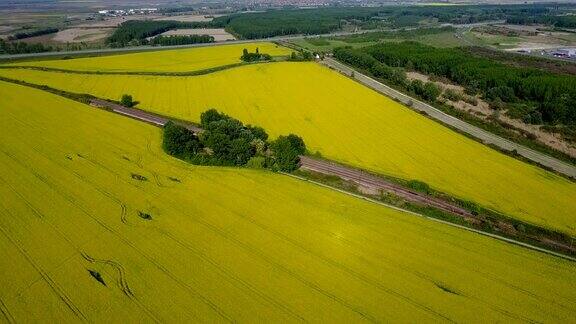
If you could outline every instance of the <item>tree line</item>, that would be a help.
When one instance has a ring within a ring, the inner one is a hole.
[[[163,135],[163,147],[166,152],[171,155],[194,164],[203,165],[230,166],[244,166],[254,168],[267,168],[277,171],[291,172],[297,169],[299,164],[299,156],[305,153],[306,148],[303,140],[296,135],[279,136],[277,139],[270,141],[268,135],[264,129],[257,126],[245,125],[240,121],[214,109],[210,109],[201,114],[201,122],[202,132],[196,134],[184,127],[173,122],[169,122],[164,126]]]
[[[512,24],[528,25],[537,24],[547,25],[562,28],[576,28],[576,16],[570,14],[568,15],[562,10],[547,7],[545,8],[539,8],[539,10],[527,10],[518,12],[507,17],[506,22]]]
[[[12,42],[8,42],[0,38],[0,54],[21,54],[36,53],[53,51],[55,50],[52,46],[46,45],[39,43]]]
[[[8,38],[9,41],[17,40],[34,37],[49,34],[58,32],[60,30],[57,28],[44,28],[46,29],[41,29],[33,31],[27,32],[20,32],[10,36]]]
[[[149,43],[151,45],[169,46],[178,45],[194,44],[203,43],[210,43],[214,42],[214,37],[209,35],[174,35],[172,36],[157,36],[151,39]]]
[[[108,37],[107,42],[111,47],[121,47],[129,45],[144,45],[148,44],[147,38],[158,35],[170,30],[182,28],[201,28],[212,27],[215,25],[211,22],[190,22],[168,21],[136,20],[131,20],[123,23],[116,29],[112,35]]]
[[[299,34],[309,35],[314,34],[324,34],[339,30],[346,25],[351,25],[366,29],[382,27],[416,27],[424,20],[436,20],[441,23],[464,24],[493,20],[515,19],[517,17],[528,17],[555,16],[558,21],[569,21],[575,17],[563,15],[576,9],[574,4],[555,4],[551,10],[549,5],[541,4],[523,4],[521,5],[482,5],[442,6],[413,6],[351,7],[335,7],[311,9],[294,9],[272,10],[264,12],[235,14],[216,18],[211,22],[220,27],[225,27],[229,31],[242,38],[250,39]]]

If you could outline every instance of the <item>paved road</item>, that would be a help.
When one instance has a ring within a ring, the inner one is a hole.
[[[518,154],[535,162],[550,168],[562,174],[576,178],[576,167],[554,158],[503,138],[460,120],[416,99],[408,96],[396,90],[385,85],[378,81],[355,70],[331,58],[325,58],[321,63],[351,77],[353,71],[353,78],[364,85],[388,96],[396,99],[418,111],[425,112],[429,117],[433,118],[471,135],[487,144],[492,144],[509,151],[516,150]]]

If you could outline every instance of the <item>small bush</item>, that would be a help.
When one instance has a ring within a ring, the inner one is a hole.
[[[133,98],[131,95],[125,94],[121,96],[120,104],[126,107],[131,107],[135,106],[135,101],[134,103]]]
[[[443,97],[449,100],[456,102],[462,100],[462,96],[456,91],[452,89],[446,89],[443,94]]]
[[[145,220],[152,220],[152,216],[150,214],[140,211],[138,211],[138,216]]]
[[[430,187],[427,183],[417,180],[412,180],[408,182],[408,187],[416,191],[428,194],[431,192],[431,188]]]
[[[148,179],[144,176],[138,174],[132,173],[131,176],[134,179],[140,181],[147,181]]]
[[[256,169],[262,169],[266,167],[266,158],[262,156],[255,156],[251,158],[250,159],[246,164],[246,167]]]

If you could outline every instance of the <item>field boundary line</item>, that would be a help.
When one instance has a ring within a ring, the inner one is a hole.
[[[480,128],[448,114],[430,105],[397,90],[333,58],[326,58],[319,63],[332,69],[371,89],[392,99],[396,99],[413,111],[421,112],[425,112],[429,118],[452,127],[473,137],[481,141],[484,145],[489,144],[495,145],[502,149],[509,151],[515,150],[521,156],[570,177],[576,177],[576,167],[553,157],[509,140]],[[412,106],[408,106],[408,102],[412,102]]]
[[[363,200],[402,212],[447,225],[499,240],[533,250],[561,258],[569,261],[576,262],[576,258],[552,251],[536,246],[523,242],[518,241],[498,235],[490,233],[488,233],[461,225],[442,220],[398,207],[364,196],[327,185],[322,183],[289,173],[278,172],[282,174],[302,181],[309,182],[316,185]]]
[[[116,71],[82,70],[77,70],[56,68],[27,65],[0,65],[0,70],[30,70],[43,72],[60,73],[70,74],[91,75],[106,75],[129,76],[147,76],[170,77],[188,77],[205,75],[245,66],[280,62],[283,60],[273,60],[268,61],[246,62],[240,62],[202,69],[197,70],[177,72],[147,71]],[[281,55],[274,56],[274,58],[285,57]]]

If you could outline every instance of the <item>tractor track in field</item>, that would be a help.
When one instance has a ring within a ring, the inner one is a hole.
[[[133,243],[124,237],[116,230],[111,226],[91,213],[91,210],[81,205],[76,203],[75,198],[63,191],[58,194],[64,199],[75,206],[81,212],[94,221],[104,229],[150,262],[159,270],[189,293],[204,303],[222,318],[225,322],[234,322],[220,307],[210,300],[199,291],[182,280],[167,269],[156,260],[139,248]],[[88,323],[88,320],[63,292],[59,285],[55,282],[40,268],[34,263],[15,241],[0,227],[0,234],[4,234],[19,250],[24,253],[23,255],[39,273],[41,277],[74,314],[82,320]],[[59,187],[48,179],[43,177],[32,169],[28,168],[39,180],[51,187]],[[117,173],[94,161],[89,161],[103,168],[113,174]],[[83,256],[84,254],[64,236],[63,238],[70,243],[79,254]],[[34,207],[29,205],[41,220],[43,216],[38,213]],[[14,158],[6,152],[0,152],[5,154],[12,158]],[[13,160],[22,165],[22,161]],[[102,193],[109,197],[105,192],[98,190]],[[26,202],[25,197],[20,198]],[[15,190],[15,194],[21,195]],[[154,316],[153,320],[158,321]]]
[[[375,175],[355,169],[340,165],[343,169],[332,167],[336,163],[325,161],[321,163],[330,163],[333,165],[324,169],[324,175],[328,172],[333,172],[340,174],[355,183],[362,182],[369,188],[383,188],[381,190],[399,194],[401,198],[423,205],[448,212],[453,215],[464,218],[472,222],[477,222],[479,219],[465,210],[444,200],[411,191],[397,184],[388,181]],[[172,121],[186,128],[194,133],[202,132],[202,129],[192,123],[180,120],[176,120],[160,115],[134,108],[130,108],[122,106],[117,103],[98,98],[91,98],[88,103],[90,106],[119,114],[133,119],[151,124],[158,127],[163,127],[167,122]],[[557,250],[552,250],[544,248],[512,238],[506,237],[460,225],[455,223],[438,219],[380,202],[361,195],[356,194],[314,181],[291,174],[286,174],[302,180],[315,183],[322,186],[369,201],[423,217],[449,225],[464,229],[527,248],[552,255],[572,261],[576,261],[576,259],[563,253],[554,252]],[[31,84],[22,84],[25,86],[35,88],[39,85]],[[5,81],[23,85],[15,80],[7,79]],[[225,314],[216,310],[224,318],[228,319]],[[67,96],[56,92],[55,94],[66,97]],[[355,172],[362,172],[361,177]],[[313,164],[317,167],[321,164]],[[210,305],[209,301],[203,300],[206,302]]]
[[[62,302],[66,305],[66,306],[72,313],[75,316],[80,320],[84,322],[89,322],[88,318],[85,315],[74,303],[66,293],[62,287],[31,257],[18,241],[13,238],[0,226],[0,231],[13,245],[18,250],[20,254],[32,267],[40,276],[41,278],[58,298]],[[8,315],[2,311],[5,316]]]
[[[91,263],[95,263],[102,264],[109,266],[114,269],[117,275],[116,282],[117,286],[122,292],[126,296],[151,318],[154,322],[158,323],[162,322],[153,314],[153,312],[140,301],[131,290],[127,280],[126,270],[122,264],[118,262],[112,260],[102,259],[96,259],[92,257],[85,253],[81,253],[81,256],[87,261]]]
[[[2,300],[1,298],[0,300],[0,313],[8,323],[14,323],[16,322],[14,318],[11,314],[8,308]]]

